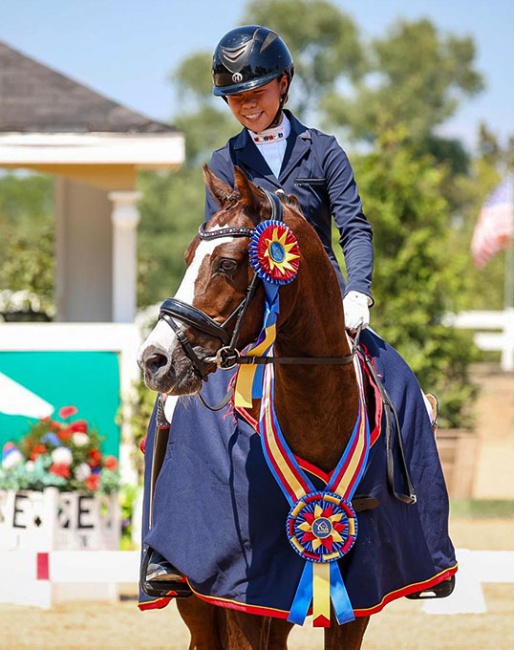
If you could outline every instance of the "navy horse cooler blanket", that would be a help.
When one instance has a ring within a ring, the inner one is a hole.
[[[287,618],[306,562],[291,547],[286,534],[289,505],[266,464],[259,435],[245,414],[228,407],[219,412],[208,411],[195,396],[179,398],[175,407],[164,460],[151,496],[151,462],[157,425],[155,410],[150,423],[146,444],[145,493],[143,512],[143,563],[149,547],[157,550],[185,575],[194,594],[214,604],[263,615]],[[454,549],[448,533],[449,502],[434,436],[419,385],[412,372],[395,350],[369,329],[362,332],[361,341],[396,409],[400,425],[406,462],[417,498],[416,503],[406,504],[395,497],[387,483],[386,444],[384,432],[380,431],[370,450],[366,469],[355,494],[370,496],[378,501],[378,507],[358,513],[358,535],[353,548],[338,564],[355,616],[366,616],[378,612],[391,600],[427,589],[452,576],[458,570]],[[224,398],[233,374],[218,370],[203,387],[202,394],[208,403],[217,404]],[[321,491],[328,484],[329,476],[298,459],[314,485]],[[164,607],[170,598],[153,599],[141,591],[140,609]],[[395,490],[407,493],[404,475],[396,470]],[[402,464],[395,444],[396,468]]]

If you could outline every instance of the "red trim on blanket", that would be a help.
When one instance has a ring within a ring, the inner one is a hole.
[[[389,603],[396,599],[403,597],[429,589],[450,578],[458,571],[458,563],[455,566],[438,574],[432,579],[422,582],[413,584],[396,591],[390,593],[383,597],[382,601],[377,605],[373,607],[365,609],[355,610],[355,616],[368,616],[379,612]]]
[[[157,600],[142,602],[141,600],[138,604],[138,608],[142,611],[146,611],[150,610],[161,609],[167,606],[171,602],[172,598],[176,596],[176,592],[170,592],[170,597],[164,597],[156,599]]]
[[[395,591],[386,594],[378,604],[366,609],[355,609],[354,612],[355,617],[360,617],[369,616],[380,612],[388,603],[411,594],[423,591],[432,587],[448,579],[457,572],[458,565],[457,565],[440,573],[428,580],[421,582],[412,584]],[[260,606],[256,606],[226,599],[211,597],[195,591],[189,584],[195,596],[204,601],[214,605],[247,613],[264,616],[283,619],[287,619],[289,612],[282,610]],[[313,613],[310,608],[309,615]]]

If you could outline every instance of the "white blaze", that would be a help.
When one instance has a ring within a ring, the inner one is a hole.
[[[202,240],[197,247],[192,261],[186,270],[184,277],[175,295],[175,298],[187,304],[192,305],[195,293],[195,286],[199,273],[200,269],[205,258],[213,254],[217,247],[232,241],[234,237],[229,236],[216,239],[208,240]],[[170,326],[164,320],[160,320],[142,345],[140,351],[139,358],[149,345],[153,345],[171,354],[177,344],[176,335]],[[217,225],[213,230],[220,229]]]

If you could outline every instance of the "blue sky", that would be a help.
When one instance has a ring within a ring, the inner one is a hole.
[[[169,75],[182,59],[197,50],[211,51],[225,32],[241,23],[245,0],[62,0],[0,0],[0,40],[125,105],[156,119],[171,120],[177,107]],[[355,19],[364,37],[382,36],[397,18],[415,19],[428,16],[443,32],[452,32],[460,36],[471,35],[477,46],[477,67],[484,74],[487,88],[482,95],[467,103],[445,127],[445,131],[473,143],[479,121],[483,119],[502,138],[514,132],[514,1],[504,0],[331,0]]]

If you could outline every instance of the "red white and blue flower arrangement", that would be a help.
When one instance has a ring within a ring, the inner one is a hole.
[[[3,446],[0,468],[0,489],[27,490],[41,491],[48,487],[55,487],[64,492],[76,491],[88,493],[102,492],[108,494],[118,491],[120,481],[117,459],[113,456],[105,456],[100,449],[102,440],[96,429],[90,427],[86,420],[80,419],[71,420],[79,412],[75,406],[65,406],[58,411],[59,419],[43,418],[31,427],[26,435],[16,442],[8,442]]]

